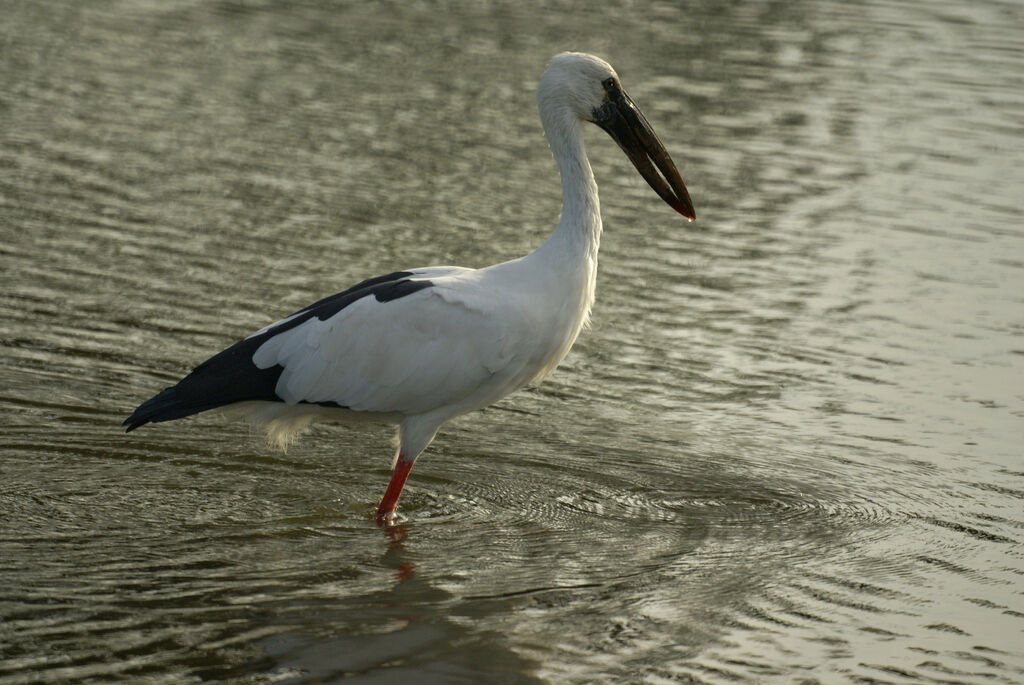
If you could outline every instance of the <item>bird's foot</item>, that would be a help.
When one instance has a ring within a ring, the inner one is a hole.
[[[391,526],[395,524],[398,518],[395,510],[393,509],[389,511],[382,508],[378,508],[375,519],[377,524],[382,527]]]

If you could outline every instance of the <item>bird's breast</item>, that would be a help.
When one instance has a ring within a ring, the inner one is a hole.
[[[594,260],[588,260],[587,264],[571,273],[563,272],[544,285],[541,292],[534,296],[538,303],[537,321],[533,331],[535,343],[535,362],[528,383],[537,384],[553,371],[566,356],[582,330],[588,324],[595,297],[596,267]]]

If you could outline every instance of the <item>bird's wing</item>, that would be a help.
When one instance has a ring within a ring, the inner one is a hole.
[[[361,297],[325,318],[315,316],[266,339],[251,357],[258,368],[282,367],[275,390],[279,398],[287,402],[331,403],[354,410],[416,414],[477,399],[486,404],[496,387],[511,383],[511,390],[525,361],[516,355],[515,331],[522,328],[516,304],[480,296],[487,286],[473,269],[436,268],[415,270],[406,287],[410,290],[397,297]]]
[[[124,423],[129,431],[147,423],[171,420],[245,401],[322,402],[373,411],[413,411],[462,397],[507,365],[505,324],[484,306],[460,304],[466,294],[480,290],[473,285],[479,271],[454,267],[429,267],[371,278],[335,295],[323,299],[243,339],[197,366],[185,378],[141,404]]]

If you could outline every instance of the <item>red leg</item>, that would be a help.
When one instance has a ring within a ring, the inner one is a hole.
[[[401,492],[415,461],[407,459],[404,455],[400,454],[393,471],[389,485],[378,507],[376,519],[378,523],[382,525],[388,523],[394,518],[394,514]]]

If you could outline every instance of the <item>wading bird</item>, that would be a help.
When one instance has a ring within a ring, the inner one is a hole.
[[[218,408],[264,429],[269,439],[283,445],[314,421],[380,420],[397,426],[399,442],[391,479],[377,510],[378,523],[392,523],[399,496],[414,463],[446,420],[491,404],[524,385],[539,382],[561,362],[587,322],[595,296],[598,245],[602,229],[597,186],[583,145],[582,124],[592,122],[610,134],[650,186],[675,210],[692,221],[696,216],[682,178],[655,132],[623,88],[613,67],[593,55],[567,52],[554,57],[538,84],[538,105],[543,128],[561,176],[562,210],[558,225],[545,243],[528,256],[480,269],[440,266],[399,271],[364,281],[340,293],[321,300],[245,338],[199,365],[186,377],[142,404],[123,422],[129,432],[147,423],[167,421]]]

